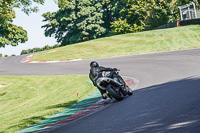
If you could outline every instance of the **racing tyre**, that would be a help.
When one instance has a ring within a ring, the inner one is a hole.
[[[129,96],[133,94],[133,91],[127,86],[126,86],[128,90],[128,94]]]
[[[110,95],[114,98],[119,101],[123,100],[123,95],[121,91],[117,91],[116,89],[117,88],[112,85],[110,83],[107,87],[107,90]]]

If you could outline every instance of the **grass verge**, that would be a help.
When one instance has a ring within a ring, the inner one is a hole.
[[[87,59],[107,57],[123,55],[128,55],[146,53],[165,51],[194,48],[200,47],[200,25],[191,25],[193,26],[188,26],[172,28],[168,29],[156,30],[142,32],[136,33],[126,34],[103,38],[84,42],[66,46],[51,50],[50,50],[35,54],[31,59],[37,61],[49,61],[60,60],[77,59],[81,58],[83,59]]]
[[[64,76],[0,76],[0,82],[1,86],[0,91],[0,132],[13,132],[24,128],[40,121],[72,105],[81,99],[85,98],[87,96],[92,93],[96,89],[89,82],[88,76],[70,75]],[[77,92],[81,95],[79,98],[76,96]]]

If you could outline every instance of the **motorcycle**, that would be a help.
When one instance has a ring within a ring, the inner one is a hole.
[[[123,100],[123,99],[126,95],[130,95],[129,96],[133,94],[132,90],[128,87],[123,79],[119,74],[118,70],[113,70],[109,72],[110,73],[106,72],[103,73],[103,77],[99,78],[98,78],[96,82],[98,87],[103,90],[107,90],[106,91],[108,95],[111,99],[114,98],[119,101]]]

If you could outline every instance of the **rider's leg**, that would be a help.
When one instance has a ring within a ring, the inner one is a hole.
[[[103,99],[106,99],[108,97],[106,91],[107,90],[102,90],[101,88],[97,87],[99,90],[101,94]]]

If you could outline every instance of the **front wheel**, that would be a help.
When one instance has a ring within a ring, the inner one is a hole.
[[[123,100],[123,95],[121,91],[119,91],[121,90],[117,91],[117,87],[114,86],[110,84],[107,86],[107,90],[110,95],[114,98],[119,101]]]
[[[133,94],[133,91],[126,85],[128,92],[128,94],[129,96]]]
[[[123,79],[119,74],[118,77],[117,77],[119,82],[123,84],[125,84],[126,90],[128,92],[124,93],[125,95],[128,94],[129,96],[133,94],[133,91],[128,87]]]

